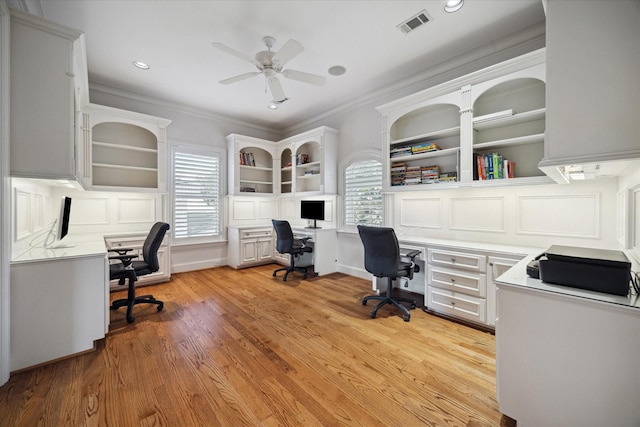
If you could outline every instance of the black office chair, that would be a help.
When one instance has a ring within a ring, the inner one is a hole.
[[[305,253],[309,253],[313,251],[312,247],[304,245],[311,238],[307,237],[300,239],[295,239],[289,222],[284,220],[274,220],[272,222],[277,235],[276,248],[279,253],[286,253],[290,254],[290,264],[289,266],[277,269],[273,273],[273,277],[276,277],[277,273],[281,271],[286,271],[283,277],[283,281],[286,281],[289,273],[295,271],[303,274],[303,278],[306,279],[308,274],[306,267],[299,267],[295,266],[295,260]]]
[[[375,318],[378,310],[386,304],[392,304],[401,309],[404,314],[403,318],[406,322],[410,321],[410,314],[408,309],[399,302],[410,302],[410,308],[415,310],[416,302],[412,299],[392,296],[393,288],[393,280],[402,277],[407,277],[410,281],[413,277],[413,273],[419,271],[419,266],[415,264],[414,258],[420,254],[420,250],[412,250],[403,256],[410,258],[410,262],[402,261],[397,238],[392,228],[364,226],[358,224],[358,231],[364,246],[364,262],[366,270],[377,277],[388,279],[386,295],[377,295],[365,296],[361,304],[366,305],[368,300],[378,300],[382,301],[370,312],[370,318]]]
[[[110,280],[119,280],[118,284],[122,286],[128,278],[128,294],[126,299],[119,299],[114,301],[109,309],[114,310],[127,305],[126,319],[128,323],[132,323],[135,319],[133,315],[133,306],[142,303],[157,304],[157,312],[163,309],[164,303],[156,299],[151,295],[136,296],[135,291],[135,283],[139,276],[150,274],[159,270],[159,263],[157,253],[167,230],[170,228],[169,224],[161,222],[157,222],[152,227],[144,243],[142,252],[143,260],[134,260],[139,255],[131,254],[127,254],[134,249],[128,248],[111,249],[108,251],[118,253],[118,255],[109,257],[110,261],[116,259],[122,262],[110,264]]]

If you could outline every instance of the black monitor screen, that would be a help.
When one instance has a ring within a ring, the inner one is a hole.
[[[67,235],[69,227],[71,204],[71,197],[63,197],[61,202],[61,206],[60,213],[58,220],[57,240],[61,240]]]
[[[321,220],[325,219],[325,200],[301,200],[301,219]]]

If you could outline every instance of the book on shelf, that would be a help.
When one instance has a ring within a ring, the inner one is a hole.
[[[507,159],[504,159],[503,156],[495,152],[482,155],[474,153],[474,161],[473,180],[480,180],[506,179],[515,177],[515,163]]]
[[[247,166],[255,166],[255,161],[254,154],[251,152],[241,152],[239,153],[240,159],[240,165]]]
[[[309,163],[310,159],[309,155],[305,153],[300,153],[296,155],[296,164],[299,165]]]

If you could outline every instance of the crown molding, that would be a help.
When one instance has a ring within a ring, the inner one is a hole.
[[[264,126],[213,112],[213,111],[159,98],[141,94],[130,90],[117,87],[105,83],[89,79],[89,91],[107,94],[124,98],[139,102],[143,102],[174,110],[181,113],[200,118],[209,119],[230,123],[273,134],[281,135],[280,131],[271,127]]]
[[[39,17],[44,18],[43,8],[42,7],[41,0],[6,0],[7,5],[11,8],[19,10]]]
[[[538,49],[545,46],[546,26],[545,22],[539,22],[524,29],[508,35],[503,38],[472,49],[422,70],[395,83],[374,90],[370,90],[351,100],[340,104],[340,106],[326,111],[282,130],[286,134],[296,133],[301,129],[333,116],[365,106],[378,103],[389,102],[384,98],[391,98],[399,92],[410,93],[428,88],[483,68]]]

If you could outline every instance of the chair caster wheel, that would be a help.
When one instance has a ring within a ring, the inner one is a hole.
[[[410,307],[411,309],[415,309],[416,308],[416,304],[415,303],[411,303]]]
[[[274,272],[272,276],[275,277],[276,277],[276,272]]]
[[[373,318],[371,319],[375,318],[377,313],[375,312],[371,312],[370,314],[370,318]]]
[[[157,308],[157,310],[158,312],[163,310],[164,305],[163,304],[159,304]]]
[[[367,300],[362,300],[362,304],[363,306],[367,305]]]
[[[405,315],[404,317],[403,315],[403,319],[405,322],[409,322],[410,320],[410,315]]]
[[[136,319],[132,316],[126,316],[126,319],[128,323],[133,323],[135,320]]]

